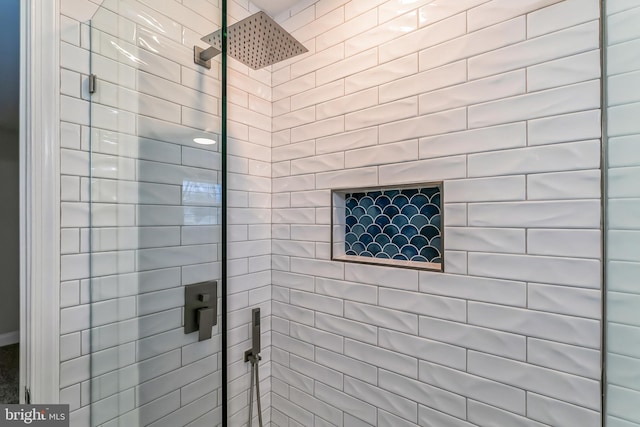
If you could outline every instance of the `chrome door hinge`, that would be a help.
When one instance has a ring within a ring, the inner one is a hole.
[[[31,404],[31,393],[29,388],[27,387],[25,387],[25,404]]]
[[[92,94],[96,92],[97,77],[95,74],[91,74],[90,76],[89,74],[89,93]]]

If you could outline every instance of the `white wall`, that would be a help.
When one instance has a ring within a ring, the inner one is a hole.
[[[4,129],[0,129],[0,187],[0,225],[0,264],[0,271],[2,271],[2,278],[0,282],[0,328],[0,336],[14,333],[19,331],[19,224],[19,136],[17,132]],[[16,335],[14,339],[19,339]]]
[[[73,427],[102,424],[170,426],[219,425],[221,417],[221,355],[219,327],[214,328],[214,339],[198,343],[196,334],[185,335],[182,328],[183,285],[220,277],[219,201],[185,200],[186,182],[220,183],[220,145],[205,147],[193,144],[192,137],[220,133],[220,65],[217,57],[210,72],[193,63],[193,44],[204,45],[198,39],[220,27],[220,10],[216,1],[105,0],[95,16],[97,5],[89,0],[61,0],[61,206],[62,212],[61,307],[61,400],[71,405]],[[269,419],[269,356],[271,196],[270,133],[271,88],[269,71],[253,72],[232,61],[229,73],[229,222],[229,358],[229,404],[232,426],[247,423],[249,370],[241,355],[250,347],[250,307],[261,306],[264,319],[263,384],[265,419]],[[99,77],[90,123],[87,84],[90,54],[88,19],[93,18],[93,72]],[[248,15],[247,5],[229,4],[232,20]],[[89,136],[93,147],[92,165],[93,185],[89,186]],[[93,204],[91,249],[89,245],[89,196]]]
[[[595,427],[600,425],[600,291],[601,287],[600,174],[600,98],[599,5],[597,0],[467,0],[461,1],[325,0],[306,3],[279,19],[311,52],[273,67],[273,217],[272,424],[279,426],[518,426]],[[444,179],[446,274],[330,262],[330,189],[413,183]]]
[[[608,196],[605,204],[608,210],[607,233],[607,329],[608,334],[607,371],[607,427],[631,427],[640,426],[640,388],[637,380],[640,364],[640,348],[637,343],[640,336],[640,319],[639,315],[640,293],[638,282],[640,275],[640,191],[637,186],[640,181],[640,127],[636,118],[640,107],[640,65],[637,61],[637,48],[640,42],[638,23],[640,19],[640,8],[637,3],[608,0],[606,4],[607,22],[607,113]]]
[[[263,308],[263,404],[273,426],[379,425],[408,426],[599,426],[600,412],[600,126],[599,13],[597,0],[464,0],[458,1],[307,0],[278,18],[311,52],[256,73],[230,59],[229,117],[230,291],[230,425],[243,425],[247,409],[248,368],[240,359],[249,342],[249,309],[258,304]],[[79,238],[87,231],[87,163],[71,161],[87,157],[88,107],[79,86],[88,73],[87,26],[81,25],[96,9],[89,0],[62,0],[62,129],[63,275],[62,398],[73,407],[73,427],[88,425],[89,331],[87,248]],[[427,181],[445,179],[446,274],[330,262],[330,189]],[[189,27],[211,12],[212,3],[206,1],[140,0],[154,19]],[[175,397],[189,390],[180,385],[148,403],[145,414],[155,416],[178,402]],[[231,22],[255,10],[247,1],[230,2]],[[159,421],[183,425],[190,420],[188,409],[177,410],[178,417]],[[175,309],[175,299],[158,297],[162,313]],[[192,34],[175,50],[187,60]],[[166,383],[178,367],[168,364],[159,378]],[[178,61],[181,71],[193,65]]]

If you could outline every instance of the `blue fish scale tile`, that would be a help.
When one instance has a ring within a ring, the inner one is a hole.
[[[439,186],[422,188],[382,190],[346,194],[345,221],[345,251],[346,255],[410,261],[440,263],[441,259],[441,195]]]

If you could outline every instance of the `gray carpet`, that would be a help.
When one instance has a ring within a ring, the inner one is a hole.
[[[19,344],[0,347],[0,403],[5,404],[15,404],[19,403]]]

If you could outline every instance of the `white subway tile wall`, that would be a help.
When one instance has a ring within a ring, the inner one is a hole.
[[[278,17],[311,52],[273,66],[273,297],[272,426],[513,426],[600,427],[601,248],[599,2],[595,0],[433,0],[429,1],[369,0],[323,0],[307,3]],[[426,182],[444,179],[445,274],[334,262],[327,257],[331,189]],[[621,397],[630,386],[635,394],[619,404],[621,410],[639,394],[631,379],[621,376],[615,392]],[[622,198],[639,197],[635,187],[618,187]],[[626,224],[636,220],[621,206],[617,217]],[[620,173],[636,173],[637,163],[621,164]],[[628,152],[635,139],[611,141]],[[630,97],[628,81],[620,80],[620,97]],[[634,246],[634,236],[619,235],[620,245]],[[627,268],[617,274],[637,274],[637,269]],[[619,153],[620,162],[630,162],[629,154]],[[619,318],[632,323],[631,310]],[[621,132],[628,132],[628,123],[620,121]],[[631,71],[620,60],[620,73]],[[620,44],[633,36],[619,35]],[[621,262],[630,263],[621,249]]]
[[[91,41],[86,21],[96,12],[96,0],[61,0],[62,281],[61,397],[72,406],[72,426],[88,426],[91,401],[94,419],[109,426],[115,411],[125,425],[190,426],[219,424],[221,404],[229,404],[230,426],[244,425],[247,416],[249,372],[241,356],[248,346],[250,307],[261,306],[263,318],[262,392],[267,426],[467,426],[506,425],[571,427],[600,425],[599,385],[600,333],[600,125],[599,10],[597,0],[418,0],[305,0],[277,18],[310,52],[258,72],[229,60],[229,335],[229,402],[220,402],[220,341],[197,342],[181,330],[182,285],[220,274],[218,211],[193,193],[186,203],[183,180],[219,181],[220,153],[186,142],[181,146],[170,142],[186,132],[220,132],[219,69],[208,72],[193,65],[191,48],[201,36],[219,27],[219,2],[212,0],[120,0],[140,13],[105,0],[99,38],[94,38],[94,67],[104,71],[90,130],[87,84]],[[331,189],[426,182],[444,179],[445,274],[330,261]],[[620,0],[610,19],[626,20],[612,47],[611,70],[618,74],[619,104],[611,155],[619,174],[633,173],[640,160],[630,151],[636,142],[627,119],[637,98],[627,88],[639,64],[621,50],[635,43],[631,16],[639,11]],[[624,344],[637,333],[631,313],[621,313],[611,339],[622,365],[640,352]],[[622,296],[628,297],[639,269],[626,251],[610,266]],[[630,379],[618,374],[609,392],[621,398],[611,411],[622,410],[640,394]],[[625,186],[615,217],[623,229],[636,222],[627,208],[638,195]],[[258,9],[249,2],[228,0],[231,23]],[[141,62],[128,65],[107,54],[117,40]],[[90,248],[94,250],[93,282],[89,287]],[[89,134],[96,154],[89,170]],[[89,228],[89,197],[96,203]],[[634,245],[627,235],[619,235],[623,245]]]
[[[62,211],[61,306],[61,402],[70,404],[72,427],[125,425],[182,426],[219,425],[221,421],[221,359],[220,326],[213,328],[213,339],[198,343],[196,335],[183,333],[184,285],[221,277],[220,252],[220,145],[195,145],[193,137],[206,135],[216,139],[220,133],[221,95],[220,58],[214,59],[211,71],[193,64],[193,44],[202,45],[200,37],[219,28],[221,19],[220,2],[205,0],[61,0],[61,207]],[[244,425],[248,412],[249,369],[240,356],[250,345],[250,307],[260,306],[263,319],[261,387],[265,420],[270,421],[271,381],[270,365],[271,327],[271,71],[254,71],[230,59],[229,78],[229,217],[229,339],[231,362],[229,371],[230,425]],[[246,2],[229,2],[231,22],[248,16],[254,9]],[[90,99],[87,80],[90,70],[98,75],[98,90]]]
[[[607,377],[606,422],[608,426],[640,427],[640,388],[636,382],[640,355],[637,338],[640,327],[637,314],[640,292],[638,286],[640,259],[639,240],[640,222],[637,215],[640,204],[638,189],[638,138],[640,133],[634,113],[640,105],[639,81],[640,67],[635,54],[640,38],[637,23],[640,16],[640,5],[633,2],[608,0],[606,7],[606,32],[608,71],[606,78],[607,88],[607,154],[608,158],[607,173],[608,178],[606,203],[609,213],[607,224],[607,335]]]

